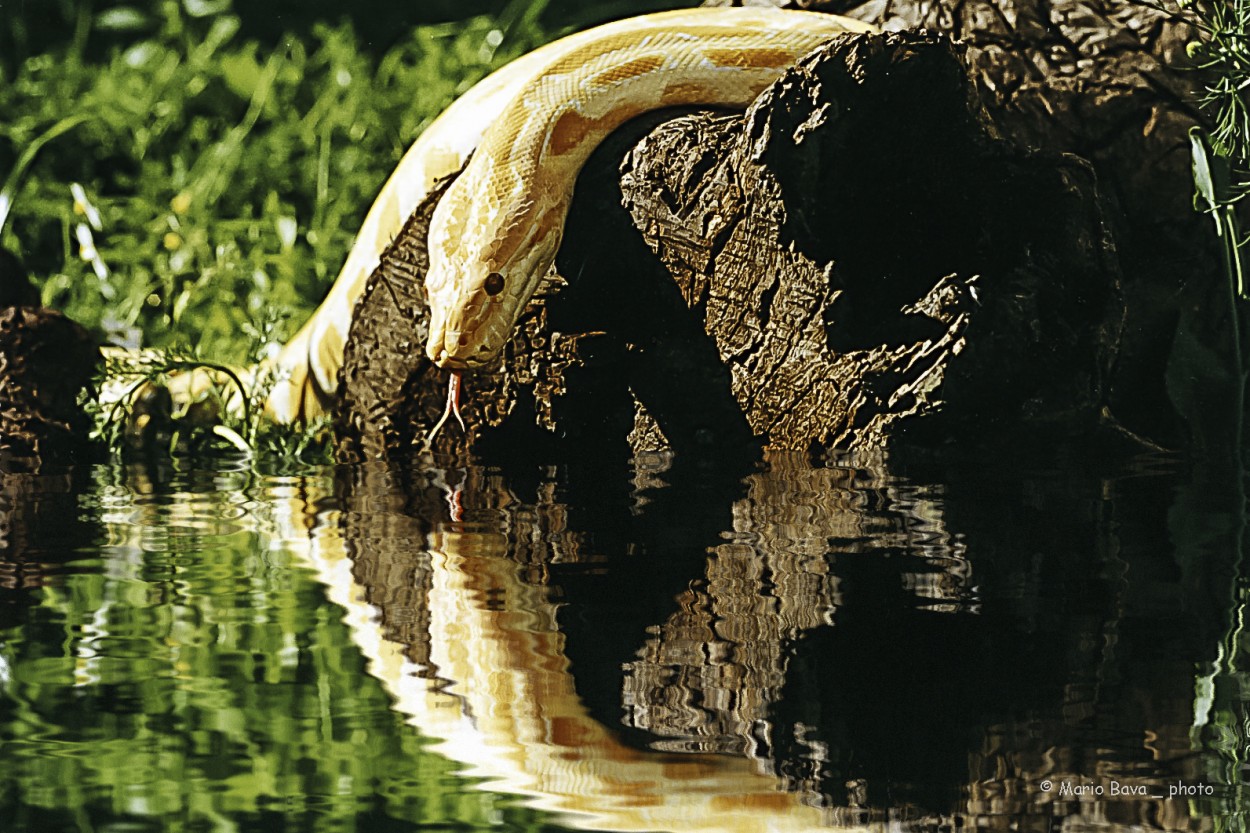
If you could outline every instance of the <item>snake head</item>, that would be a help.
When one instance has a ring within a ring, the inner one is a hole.
[[[430,329],[426,347],[427,357],[438,367],[457,370],[482,368],[495,362],[514,332],[516,322],[550,268],[559,245],[561,223],[551,224],[529,203],[514,210],[507,222],[486,223],[482,205],[460,205],[454,187],[440,202],[431,223],[429,240],[430,264],[425,281],[430,309]],[[446,208],[447,216],[439,217]]]

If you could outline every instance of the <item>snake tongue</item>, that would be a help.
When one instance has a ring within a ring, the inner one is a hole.
[[[445,408],[440,418],[427,435],[426,439],[427,445],[432,443],[450,416],[454,416],[462,431],[467,433],[466,426],[461,414],[460,405],[461,375],[458,371],[450,373]]]

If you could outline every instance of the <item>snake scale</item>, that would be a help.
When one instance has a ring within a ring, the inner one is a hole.
[[[274,359],[280,380],[267,402],[267,415],[280,422],[302,421],[318,415],[332,402],[354,306],[380,257],[410,215],[442,179],[464,169],[436,206],[428,234],[430,267],[425,280],[431,317],[426,354],[436,365],[453,371],[449,410],[454,403],[460,371],[487,366],[498,357],[522,312],[556,257],[576,176],[596,146],[617,127],[647,111],[678,105],[745,106],[801,56],[839,33],[873,31],[869,24],[826,14],[770,8],[702,8],[644,15],[603,25],[545,45],[497,70],[460,97],[427,128],[404,155],[369,212],[340,273],[320,308]]]

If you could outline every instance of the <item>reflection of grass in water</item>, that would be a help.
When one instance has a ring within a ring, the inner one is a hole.
[[[168,487],[126,490],[106,484],[111,472],[102,469],[97,498],[87,512],[100,527],[100,555],[79,563],[60,585],[38,591],[38,605],[20,628],[0,633],[5,675],[0,678],[0,737],[4,738],[5,762],[0,768],[0,825],[6,830],[105,830],[105,819],[157,822],[167,831],[235,830],[270,813],[264,829],[356,830],[363,814],[469,829],[537,829],[537,814],[454,776],[455,764],[425,750],[422,738],[395,713],[383,688],[368,673],[339,610],[288,550],[243,517],[258,498],[262,515],[283,506],[280,494],[306,490],[309,504],[333,488],[328,477],[258,484],[246,473],[217,473],[202,484],[213,492],[171,494]]]

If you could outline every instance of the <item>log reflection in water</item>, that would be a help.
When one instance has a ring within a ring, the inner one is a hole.
[[[645,644],[640,658],[631,664],[623,692],[630,724],[671,740],[653,742],[653,748],[757,754],[767,758],[769,742],[759,734],[767,727],[771,709],[781,695],[792,645],[810,630],[832,624],[843,594],[831,554],[879,554],[890,549],[916,558],[914,567],[899,575],[904,588],[934,611],[957,612],[970,600],[969,570],[960,545],[945,532],[939,504],[914,487],[879,483],[867,472],[853,468],[813,467],[800,457],[773,455],[768,470],[747,478],[745,496],[732,506],[733,530],[721,536],[729,540],[710,549],[704,576],[678,599],[680,607]]]
[[[626,830],[744,830],[748,829],[801,830],[825,826],[829,815],[811,804],[812,797],[784,791],[780,777],[764,774],[747,758],[703,755],[672,755],[631,746],[590,714],[578,694],[559,625],[557,600],[543,578],[557,559],[576,562],[586,559],[582,541],[563,526],[564,514],[555,503],[519,504],[498,491],[484,496],[492,506],[475,505],[473,483],[463,492],[468,500],[463,522],[436,521],[440,501],[416,483],[399,513],[386,495],[387,477],[364,477],[344,498],[343,539],[335,526],[320,527],[309,555],[332,598],[348,611],[347,619],[375,674],[396,697],[397,705],[423,732],[440,741],[435,749],[468,765],[467,775],[485,778],[492,787],[531,796],[537,806],[560,813],[579,826]],[[400,606],[407,606],[409,586],[395,588],[386,583],[394,575],[417,580],[416,594],[424,595],[425,633],[407,644],[388,639],[401,631],[388,616],[386,600],[402,596]]]
[[[581,823],[616,829],[727,829],[768,821],[803,826],[973,815],[989,829],[1007,829],[1024,818],[1101,818],[1158,829],[1205,829],[1181,801],[1081,800],[1040,791],[1039,783],[1130,784],[1158,793],[1169,779],[1199,779],[1202,763],[1189,746],[1194,662],[1209,659],[1216,620],[1184,598],[1159,594],[1174,555],[1157,544],[1166,538],[1167,491],[1099,477],[957,478],[937,487],[890,476],[882,466],[814,467],[799,458],[774,457],[721,509],[693,506],[698,489],[657,488],[627,505],[564,506],[550,486],[523,500],[479,476],[463,485],[464,521],[449,524],[441,491],[408,483],[401,499],[365,479],[345,491],[343,529],[353,568],[323,547],[317,556],[335,598],[355,608],[355,630],[405,710],[423,730],[446,741],[443,750],[509,790],[530,794],[545,808],[588,814]],[[400,636],[396,619],[410,623],[399,645],[387,645],[363,601],[379,606],[386,635]],[[683,511],[701,533],[679,528]],[[692,538],[700,533],[705,546],[692,557]],[[348,569],[360,590],[343,589]]]

